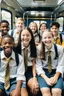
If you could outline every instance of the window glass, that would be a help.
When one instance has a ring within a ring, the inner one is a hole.
[[[11,13],[9,11],[3,10],[2,11],[2,20],[7,20],[9,23],[10,30],[11,28]]]
[[[60,30],[62,33],[63,29],[63,17],[60,17],[55,20],[60,24],[59,32]]]

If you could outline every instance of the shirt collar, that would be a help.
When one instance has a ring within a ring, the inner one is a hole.
[[[21,30],[20,32],[16,27],[15,32],[19,32],[19,33],[23,31]]]
[[[15,29],[14,31],[16,31],[14,32],[19,34],[21,32],[17,30],[19,29]]]
[[[37,36],[37,33],[36,32],[32,35]]]
[[[17,32],[19,30],[16,29],[13,31]]]
[[[23,42],[22,44],[21,42],[22,50],[26,48],[26,47],[23,46]],[[27,48],[30,52],[30,44]]]
[[[2,51],[1,54],[1,59],[7,59],[7,58],[4,53],[4,51]],[[12,52],[11,57],[14,61],[15,59],[15,54],[13,50]]]
[[[54,52],[54,44],[53,44],[51,49],[49,51],[45,46],[45,52],[52,51],[50,52]]]
[[[60,38],[59,33],[58,36],[54,37],[55,41],[57,38]]]

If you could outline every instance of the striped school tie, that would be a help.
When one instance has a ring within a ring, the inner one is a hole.
[[[52,66],[51,55],[51,51],[48,51],[48,72],[50,72],[51,74],[52,70]]]
[[[4,87],[7,91],[9,89],[10,85],[10,70],[9,63],[11,59],[11,58],[10,56],[7,60],[5,73],[5,80]]]
[[[25,70],[27,70],[28,62],[28,49],[26,47],[24,50],[24,58]]]

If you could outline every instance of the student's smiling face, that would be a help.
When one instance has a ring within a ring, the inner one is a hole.
[[[58,36],[59,28],[58,29],[55,25],[51,27],[51,31],[53,35],[54,36],[56,36],[54,37]]]
[[[24,29],[21,33],[21,39],[23,43],[23,46],[27,47],[30,43],[31,39],[31,35],[29,31],[26,29]]]
[[[17,27],[18,31],[22,31],[24,28],[24,21],[18,20],[16,24],[16,29]]]
[[[33,22],[30,24],[30,28],[34,34],[36,32],[37,28],[36,24]]]
[[[44,23],[43,23],[40,28],[41,31],[44,32],[44,30],[48,29],[47,28],[46,24]]]
[[[14,44],[13,40],[11,38],[7,37],[6,37],[2,39],[2,45],[4,52],[5,56],[8,57],[11,55]]]
[[[1,26],[2,33],[5,35],[8,33],[9,29],[9,25],[6,23],[2,23]]]
[[[51,48],[53,43],[53,37],[51,32],[47,31],[46,31],[43,33],[42,40],[44,43],[46,47]]]

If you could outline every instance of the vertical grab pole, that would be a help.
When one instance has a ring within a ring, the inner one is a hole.
[[[25,12],[24,14],[23,12],[23,20],[24,18]]]
[[[51,23],[52,21],[52,13],[51,15]]]
[[[2,18],[1,17],[2,16],[1,13],[1,4],[2,0],[0,0],[0,20],[0,22]],[[1,43],[0,45],[0,66],[1,64]],[[1,29],[0,31],[0,36],[1,34]]]
[[[54,19],[56,22],[56,13],[55,15],[55,19]]]
[[[50,22],[54,21],[53,20],[53,13],[52,11],[51,16]]]
[[[28,25],[28,14],[27,16],[27,27]]]
[[[0,0],[0,22],[2,18],[1,6],[2,2],[2,1],[3,0]]]

